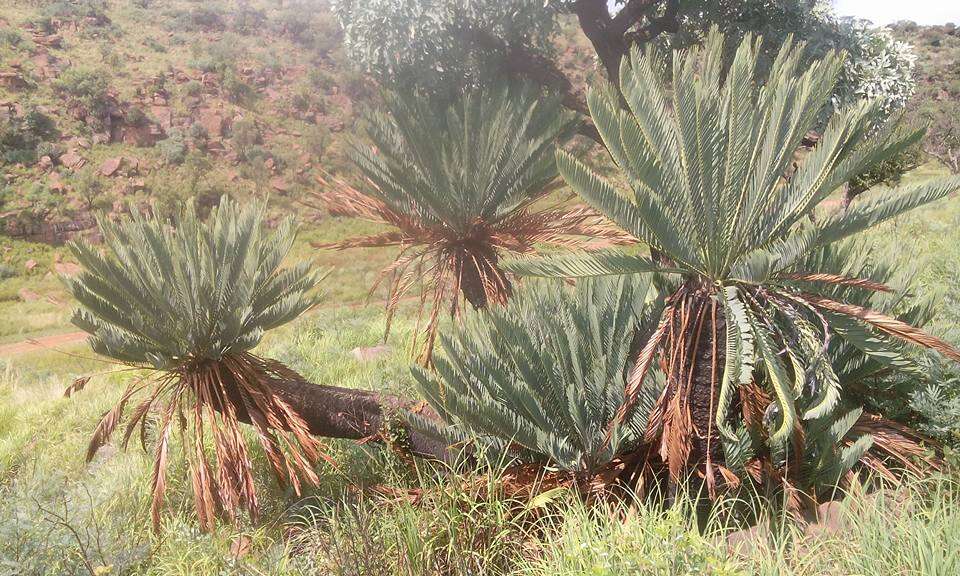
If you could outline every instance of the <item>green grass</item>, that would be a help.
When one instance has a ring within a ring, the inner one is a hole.
[[[16,574],[62,574],[89,561],[93,567],[109,566],[112,574],[186,575],[251,574],[367,574],[440,575],[495,574],[612,576],[622,574],[770,574],[851,575],[954,574],[960,558],[960,487],[952,476],[916,484],[907,491],[853,498],[846,503],[841,532],[811,535],[789,527],[762,532],[737,551],[726,543],[727,526],[719,518],[702,534],[682,507],[665,511],[641,505],[592,508],[562,492],[530,502],[499,497],[496,475],[439,475],[427,468],[413,469],[385,449],[332,440],[327,447],[341,468],[320,467],[321,485],[300,498],[277,489],[258,450],[254,463],[265,512],[260,524],[221,525],[212,535],[198,532],[182,464],[175,458],[162,537],[150,533],[147,520],[150,457],[133,445],[125,452],[110,444],[87,466],[82,457],[95,421],[112,405],[132,375],[124,372],[99,375],[71,399],[61,393],[75,376],[113,370],[95,359],[82,360],[45,353],[19,358],[0,368],[0,566]],[[382,337],[383,315],[377,308],[319,310],[268,336],[258,352],[283,360],[314,382],[413,394],[407,354],[401,345],[412,331],[412,306],[402,308],[392,350],[374,361],[360,362],[350,353],[354,347],[376,345]],[[364,496],[362,487],[378,484],[418,490],[420,501]],[[248,551],[239,559],[229,552],[241,540]]]

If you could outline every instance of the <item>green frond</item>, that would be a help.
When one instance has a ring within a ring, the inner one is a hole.
[[[638,442],[646,425],[646,418],[664,384],[662,376],[650,375],[640,398],[643,409],[616,431],[609,445],[603,444],[607,426],[623,403],[626,373],[633,333],[654,315],[646,302],[651,279],[642,276],[583,281],[571,292],[560,283],[523,290],[505,307],[473,315],[451,337],[443,339],[443,353],[434,357],[436,372],[414,368],[414,376],[421,391],[447,425],[440,428],[411,416],[410,423],[442,436],[452,444],[472,440],[485,450],[501,457],[543,461],[567,470],[590,471],[604,465],[625,447]]]
[[[502,265],[505,270],[521,276],[529,276],[571,278],[633,274],[655,272],[670,273],[677,269],[662,266],[645,256],[627,253],[617,250],[603,250],[603,251],[568,253],[528,257],[518,257],[503,261]]]
[[[278,266],[292,245],[295,228],[286,221],[270,234],[262,228],[264,204],[256,203],[243,207],[225,196],[204,223],[191,205],[171,223],[136,213],[120,224],[100,219],[106,251],[102,253],[84,242],[71,243],[70,248],[85,271],[64,281],[80,306],[74,316],[74,324],[91,334],[92,347],[98,352],[126,363],[169,369],[189,361],[220,358],[225,355],[249,350],[258,344],[263,332],[292,320],[317,302],[314,291],[321,278],[306,264],[282,271]]]
[[[389,94],[384,112],[371,115],[366,135],[372,145],[362,139],[351,142],[352,158],[360,172],[372,186],[364,187],[364,192],[387,204],[394,212],[409,216],[427,227],[439,227],[458,232],[465,232],[479,220],[493,225],[542,193],[557,176],[553,152],[557,142],[571,134],[573,116],[564,112],[556,98],[544,98],[532,89],[501,87],[470,92],[452,105],[438,109],[437,103],[422,94]]]
[[[842,67],[843,57],[833,51],[801,68],[804,44],[787,41],[766,73],[759,70],[760,39],[746,36],[725,68],[725,40],[716,29],[710,32],[704,46],[674,53],[668,67],[656,48],[636,49],[621,64],[619,82],[627,110],[606,89],[593,90],[588,97],[589,109],[608,151],[630,190],[623,194],[565,151],[558,154],[558,169],[565,180],[586,202],[671,261],[687,275],[722,283],[732,280],[760,283],[820,245],[828,244],[960,189],[960,179],[944,179],[921,184],[855,205],[848,213],[834,215],[812,230],[807,218],[825,198],[862,171],[913,144],[923,131],[902,131],[895,120],[884,125],[878,103],[869,101],[835,112],[812,151],[801,150],[801,141],[817,124],[829,102]]]

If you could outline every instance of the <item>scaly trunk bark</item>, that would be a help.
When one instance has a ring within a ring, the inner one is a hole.
[[[427,418],[439,420],[438,414],[429,406],[424,403],[375,392],[315,384],[302,380],[271,380],[272,390],[305,420],[312,434],[323,437],[359,440],[384,441],[380,434],[388,430],[405,432],[406,439],[402,448],[417,456],[447,461],[449,457],[446,444],[440,440],[411,429],[399,415],[402,410],[411,410]],[[240,397],[231,397],[238,419],[246,423],[251,422]]]
[[[466,250],[458,259],[459,263],[456,272],[460,278],[460,290],[468,302],[476,309],[482,309],[488,307],[491,303],[502,305],[506,303],[512,292],[512,285],[508,277],[498,266],[498,256],[494,250],[485,251],[475,250]],[[491,294],[487,290],[487,283],[491,288]]]
[[[715,423],[719,385],[725,361],[725,323],[722,312],[718,310],[716,321],[716,330],[712,330],[712,318],[708,308],[699,344],[694,354],[693,373],[688,396],[693,434],[689,464],[692,468],[706,462],[708,451],[713,464],[723,464],[723,455],[720,439]],[[716,334],[716,342],[714,347],[714,334]]]

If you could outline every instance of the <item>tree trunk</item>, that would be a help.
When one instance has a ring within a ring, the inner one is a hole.
[[[693,373],[688,396],[693,433],[689,463],[693,466],[697,466],[706,461],[708,452],[713,463],[723,463],[723,456],[721,442],[715,423],[719,385],[725,361],[725,322],[721,311],[718,311],[716,322],[716,353],[714,353],[714,330],[711,329],[712,319],[708,309],[700,340],[694,355]]]
[[[446,444],[440,440],[411,429],[400,416],[400,412],[407,410],[415,412],[427,418],[440,420],[435,411],[425,403],[369,391],[314,384],[303,380],[271,380],[271,389],[305,420],[312,434],[322,437],[361,440],[383,441],[381,433],[388,431],[402,430],[406,437],[402,448],[417,456],[445,461],[449,458]],[[231,398],[239,420],[250,424],[249,417],[240,398]]]
[[[610,82],[618,86],[619,68],[620,62],[627,49],[624,38],[623,31],[612,31],[612,20],[605,0],[578,0],[573,7],[582,30],[594,48]]]
[[[460,279],[460,291],[468,302],[477,310],[487,308],[490,304],[505,305],[512,292],[512,284],[506,274],[499,266],[499,259],[495,250],[488,249],[475,245],[471,248],[465,249],[458,255],[455,270]]]

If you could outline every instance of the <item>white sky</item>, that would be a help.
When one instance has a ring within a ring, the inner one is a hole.
[[[835,10],[839,16],[853,16],[870,20],[877,25],[885,25],[900,20],[911,20],[921,25],[942,24],[950,22],[960,25],[960,0],[834,0]]]

